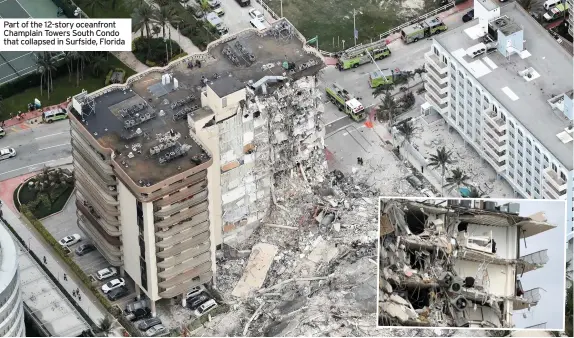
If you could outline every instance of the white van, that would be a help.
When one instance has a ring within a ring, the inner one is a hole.
[[[543,5],[544,9],[548,11],[550,8],[554,7],[562,2],[560,1],[562,0],[546,0]]]
[[[266,29],[267,27],[264,22],[263,22],[259,19],[255,18],[257,19],[252,19],[250,22],[251,26],[261,31],[262,30]]]

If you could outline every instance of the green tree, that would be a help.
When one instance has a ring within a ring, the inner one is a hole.
[[[377,119],[380,121],[388,121],[390,126],[393,124],[395,116],[397,115],[398,110],[398,106],[392,95],[388,91],[384,97],[380,105],[376,108],[377,112]]]
[[[155,20],[155,9],[148,4],[144,2],[141,6],[136,7],[132,15],[132,30],[135,31],[140,30],[141,37],[145,36],[144,35],[144,30],[148,40],[151,36],[151,28]]]
[[[394,89],[395,85],[392,83],[386,83],[388,84],[384,84],[377,86],[379,87],[374,88],[372,93],[374,97],[378,97],[384,94],[385,95],[387,94]]]
[[[50,94],[53,88],[53,74],[56,70],[56,63],[51,52],[46,52],[44,51],[37,55],[35,62],[36,62],[36,68],[41,77],[41,95],[43,95],[43,89],[45,85],[48,95],[48,99],[50,99]]]
[[[403,136],[403,141],[402,139],[401,146],[403,146],[405,142],[411,144],[412,139],[416,133],[417,129],[413,124],[411,120],[409,120],[399,124],[397,127],[398,132]],[[407,158],[408,156],[408,151],[407,153]]]
[[[105,68],[107,64],[107,62],[105,56],[101,53],[94,53],[91,57],[90,62],[92,73],[97,77]]]
[[[108,3],[107,0],[91,0],[86,4],[86,8],[89,12],[92,17],[96,16],[95,15],[95,11],[98,9],[104,9]]]
[[[429,160],[429,166],[436,169],[441,168],[441,185],[443,188],[442,193],[444,197],[444,179],[446,171],[446,166],[452,163],[452,151],[447,151],[444,146],[437,150],[436,154],[431,154]]]
[[[99,331],[105,336],[108,337],[109,335],[112,331],[113,321],[111,317],[109,316],[105,316],[104,318],[100,319],[98,326]]]
[[[470,177],[466,175],[466,173],[459,168],[458,168],[451,170],[451,176],[446,179],[447,183],[444,187],[452,188],[456,187],[458,192],[460,191],[460,187],[464,185],[464,186],[468,186],[469,185],[468,181]]]

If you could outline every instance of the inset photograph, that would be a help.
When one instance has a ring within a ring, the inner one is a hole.
[[[420,327],[506,329],[564,330],[566,277],[566,202],[561,200],[412,198],[381,197],[380,204],[379,280],[378,291],[378,325],[386,327]]]

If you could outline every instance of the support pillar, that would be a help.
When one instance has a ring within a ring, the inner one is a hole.
[[[125,277],[125,270],[123,265],[121,266],[120,267],[119,272],[121,277]]]
[[[151,313],[152,317],[156,317],[156,306],[155,301],[152,300],[150,303],[151,303],[150,306]]]
[[[138,300],[142,299],[141,298],[141,291],[140,287],[136,284],[135,286],[136,298]]]

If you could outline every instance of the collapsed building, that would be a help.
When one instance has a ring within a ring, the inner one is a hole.
[[[519,204],[513,203],[499,205],[491,201],[461,200],[431,200],[381,199],[380,228],[379,325],[392,326],[464,327],[479,328],[513,328],[512,315],[514,311],[535,307],[540,298],[539,288],[524,291],[520,279],[524,273],[541,268],[548,261],[547,250],[521,256],[519,241],[556,227],[546,222],[545,213],[538,213],[529,217],[518,216]]]

